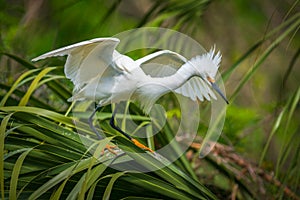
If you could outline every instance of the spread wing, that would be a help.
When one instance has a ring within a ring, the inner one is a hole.
[[[36,61],[50,57],[52,57],[68,55],[64,70],[67,78],[71,79],[75,86],[75,89],[81,88],[84,84],[88,83],[93,77],[100,75],[105,71],[108,66],[117,68],[113,63],[115,57],[120,55],[115,49],[120,41],[116,38],[97,38],[90,40],[81,42],[49,52],[42,55],[36,58],[32,59],[32,61]]]
[[[162,77],[169,76],[177,72],[177,70],[185,63],[189,61],[186,58],[179,54],[168,50],[162,50],[146,56],[136,61],[138,63],[145,73],[153,77]],[[217,99],[214,93],[210,87],[205,81],[198,77],[193,77],[183,85],[175,90],[175,92],[183,95],[190,98],[195,101],[197,99],[203,101],[204,99],[211,100],[211,97]]]

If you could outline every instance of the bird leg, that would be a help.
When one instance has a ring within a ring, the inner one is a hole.
[[[91,129],[95,132],[99,140],[102,140],[103,138],[100,133],[96,130],[96,128],[93,124],[93,118],[97,111],[100,111],[98,110],[102,107],[100,106],[102,105],[98,104],[90,116],[88,120],[89,125]],[[118,154],[112,150],[116,148],[116,146],[114,146],[107,144],[105,148],[104,150],[103,148],[102,154],[103,154],[105,149],[106,149],[110,152],[116,155]]]
[[[127,138],[133,142],[136,146],[144,150],[148,151],[152,153],[154,153],[154,151],[150,148],[144,145],[135,139],[130,136],[130,135],[126,133],[118,127],[115,123],[115,118],[116,110],[118,109],[115,109],[110,120],[110,123],[111,127],[118,131],[122,134]]]
[[[103,139],[103,138],[100,134],[96,129],[94,125],[93,124],[93,118],[96,113],[101,107],[101,106],[102,105],[98,104],[91,115],[90,116],[88,120],[90,128],[95,132],[99,140]]]

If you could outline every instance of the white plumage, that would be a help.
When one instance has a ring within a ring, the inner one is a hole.
[[[109,104],[131,99],[139,102],[145,113],[149,113],[152,106],[159,97],[164,94],[171,91],[181,94],[194,100],[198,99],[202,101],[205,99],[217,98],[212,89],[213,89],[228,103],[227,99],[216,85],[214,80],[221,61],[221,56],[220,52],[215,54],[215,48],[213,48],[207,53],[195,57],[189,60],[177,53],[167,50],[162,50],[146,56],[135,61],[129,57],[121,54],[115,49],[120,41],[116,38],[98,38],[81,42],[46,53],[31,60],[36,61],[50,57],[68,55],[64,70],[66,77],[72,81],[74,85],[73,95],[69,100],[92,100],[99,103],[89,118],[89,125],[97,135],[99,139],[103,138],[93,125],[93,117],[100,107]],[[110,121],[111,126],[133,142],[137,146],[148,151],[153,152],[153,150],[142,144],[120,129],[114,122],[115,111]]]
[[[221,52],[215,53],[215,48],[213,48],[207,53],[200,55],[188,60],[179,54],[168,50],[162,50],[146,56],[135,61],[129,57],[121,54],[115,49],[120,41],[116,38],[97,38],[90,40],[81,42],[49,52],[31,60],[36,61],[50,57],[68,55],[64,70],[66,77],[70,79],[74,84],[74,95],[69,100],[94,100],[103,106],[108,104],[131,99],[139,102],[146,113],[150,111],[152,105],[158,97],[170,91],[178,93],[191,98],[193,100],[199,99],[201,102],[205,99],[209,100],[212,98],[216,99],[216,96],[212,90],[212,88],[216,90],[226,102],[227,100],[213,82],[221,61]]]

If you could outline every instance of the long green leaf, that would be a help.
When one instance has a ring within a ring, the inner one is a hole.
[[[226,71],[222,74],[222,78],[225,80],[227,80],[236,68],[245,60],[259,47],[263,44],[263,42],[270,38],[276,34],[282,29],[286,28],[288,26],[300,17],[300,13],[298,13],[291,17],[287,20],[282,23],[277,27],[273,30],[271,31],[260,40],[256,43],[240,58]]]
[[[144,167],[152,171],[165,180],[171,182],[175,187],[192,195],[196,198],[201,198],[202,195],[215,200],[215,196],[207,189],[203,185],[196,181],[191,178],[184,173],[173,165],[170,165],[169,161],[158,155],[146,154],[139,154],[143,152],[143,151],[122,137],[116,137],[119,145],[124,151],[129,152],[136,152],[130,155],[136,162],[140,164]],[[163,168],[161,167],[166,166]]]
[[[88,162],[90,162],[90,159],[86,159],[81,161],[80,161],[77,163],[76,163],[62,172],[60,173],[56,176],[43,185],[30,195],[29,199],[36,199],[53,187],[66,179],[74,174],[83,170],[84,170]]]
[[[300,96],[300,88],[299,86],[295,94],[289,103],[291,105],[288,105],[289,109],[286,123],[284,129],[284,133],[283,144],[280,149],[278,159],[276,164],[276,168],[275,175],[278,176],[279,171],[280,167],[282,167],[289,154],[289,153],[284,151],[287,149],[291,149],[289,147],[290,142],[288,141],[291,140],[293,135],[288,134],[288,130],[290,126],[290,124],[296,108],[299,102]],[[288,138],[289,137],[291,138]]]
[[[128,182],[133,185],[144,188],[148,190],[162,195],[167,197],[171,199],[174,199],[187,200],[192,198],[188,196],[187,195],[170,184],[159,179],[153,177],[146,174],[138,173],[140,174],[135,174],[122,177],[122,180],[124,180]]]
[[[17,186],[19,178],[20,171],[22,167],[23,162],[28,154],[32,149],[33,148],[28,148],[30,149],[26,149],[26,151],[21,154],[17,160],[15,164],[12,172],[10,184],[9,197],[11,199],[17,199]]]
[[[21,66],[23,66],[29,69],[34,69],[36,68],[35,65],[34,65],[26,60],[15,55],[8,53],[4,52],[0,52],[0,54],[6,55],[7,56],[11,58],[17,62],[21,64]]]
[[[96,184],[100,177],[107,168],[109,166],[105,164],[100,164],[98,165],[92,169],[91,169],[89,173],[87,171],[87,176],[85,178],[85,182],[82,186],[81,190],[80,191],[80,197],[78,198],[83,198],[85,193],[89,189],[88,197],[89,195],[91,199],[93,195],[93,185],[97,186],[96,185],[98,184]]]
[[[16,88],[15,90],[14,88],[13,94],[17,97],[15,97],[11,95],[7,97],[9,98],[5,100],[5,104],[9,104],[7,103],[10,102],[10,105],[17,105],[19,103],[19,99],[21,99],[25,94],[25,92],[21,91],[22,90]],[[44,108],[45,109],[54,110],[56,109],[52,106],[43,102],[42,100],[37,98],[33,96],[31,96],[30,100],[30,104],[33,106]],[[6,91],[8,91],[12,88],[8,87],[10,86],[4,85],[0,83],[0,88]]]
[[[112,138],[104,138],[104,139],[98,142],[96,142],[92,145],[90,147],[87,151],[88,152],[92,149],[93,149],[96,144],[98,146],[97,147],[95,151],[87,169],[87,172],[83,175],[70,193],[67,198],[67,200],[77,199],[77,195],[79,200],[80,199],[84,199],[85,195],[84,197],[86,191],[90,186],[92,184],[91,181],[95,181],[103,172],[106,168],[108,166],[104,164],[100,164],[92,170],[92,166],[93,168],[97,163],[98,165],[98,159],[102,156],[103,158],[104,154],[104,150]],[[95,174],[95,169],[98,173],[99,174]],[[100,172],[99,170],[100,167]]]
[[[268,149],[272,139],[274,136],[274,135],[278,129],[281,124],[282,119],[285,112],[286,112],[286,108],[285,106],[278,116],[274,124],[272,129],[265,146],[262,152],[261,157],[259,162],[259,166],[261,166],[264,158]]]
[[[0,103],[0,107],[5,105],[6,102],[9,97],[18,86],[21,81],[26,77],[35,72],[39,70],[40,69],[33,69],[28,71],[27,71],[20,76],[14,83],[10,88],[10,89],[5,95],[2,99]]]
[[[23,98],[20,101],[19,106],[25,106],[27,103],[31,95],[37,87],[39,82],[46,74],[55,69],[57,68],[55,67],[50,67],[43,69],[36,77],[31,84]]]
[[[46,183],[39,188],[31,195],[30,195],[29,199],[36,199],[46,192],[51,188],[68,178],[72,176],[77,173],[87,169],[90,167],[90,163],[96,158],[94,157],[93,156],[86,159],[80,160],[76,163],[66,169],[51,179]],[[103,140],[99,141],[99,146],[103,148],[104,148],[107,143],[108,143],[110,139],[106,139],[108,140]],[[112,159],[107,159],[106,157],[102,157],[96,162],[102,162],[106,164]],[[94,152],[97,153],[99,152]]]
[[[110,195],[112,191],[113,187],[113,185],[118,178],[122,176],[127,172],[125,170],[124,172],[120,172],[113,174],[110,181],[109,182],[109,183],[106,188],[102,199],[104,200],[108,200],[110,199]]]
[[[0,178],[1,192],[1,196],[3,200],[4,198],[4,165],[4,144],[6,132],[7,125],[13,113],[12,113],[3,118],[2,122],[1,120],[0,133]]]
[[[62,194],[64,188],[66,184],[69,180],[70,179],[66,178],[56,191],[53,193],[50,199],[53,200],[59,200]]]
[[[59,113],[49,110],[41,108],[24,106],[8,106],[4,107],[0,107],[0,111],[1,110],[5,112],[21,112],[30,113],[36,115],[42,116],[55,121],[60,122],[71,127],[75,128],[75,126],[72,120],[72,118],[68,117],[65,116]],[[84,128],[88,129],[88,128],[87,124]],[[83,126],[82,124],[81,126]]]
[[[292,32],[297,28],[299,27],[300,23],[300,19],[297,19],[287,30],[278,37],[272,43],[262,54],[254,65],[249,69],[240,82],[234,91],[232,96],[231,99],[234,99],[237,95],[241,89],[245,84],[254,74],[259,67],[263,62],[269,55],[279,44],[284,38],[285,38]]]

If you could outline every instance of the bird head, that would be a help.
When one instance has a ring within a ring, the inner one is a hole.
[[[206,83],[212,87],[225,101],[227,104],[229,103],[227,99],[218,86],[215,82],[215,77],[217,73],[218,68],[219,68],[222,56],[220,52],[215,53],[215,47],[212,47],[209,52],[193,58],[189,61],[192,65],[192,66],[196,68],[196,75],[203,79]]]

